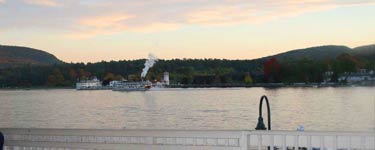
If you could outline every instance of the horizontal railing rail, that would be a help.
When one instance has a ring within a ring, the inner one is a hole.
[[[264,131],[234,130],[156,130],[152,129],[148,130],[126,129],[61,129],[26,129],[0,128],[5,137],[5,149],[76,149],[116,149],[143,150],[147,149],[164,150],[185,150],[245,150],[278,149],[282,150],[293,149],[322,150],[347,150],[362,149],[371,150],[375,149],[375,144],[374,131],[370,132],[334,132],[312,131]]]

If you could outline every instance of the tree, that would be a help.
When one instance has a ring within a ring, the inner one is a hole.
[[[65,79],[60,70],[61,69],[55,69],[54,74],[55,79],[56,77],[56,85],[59,86],[64,86],[65,85],[64,82]]]
[[[347,72],[356,72],[362,65],[358,60],[349,54],[345,53],[337,57],[335,64],[334,63],[335,71],[336,71],[340,73]]]
[[[106,80],[111,81],[115,79],[115,75],[112,73],[107,73],[104,78],[104,80]]]
[[[114,78],[114,80],[120,81],[124,80],[124,77],[120,75],[116,75]]]
[[[69,70],[70,79],[73,80],[77,80],[77,79],[79,76],[77,72],[72,68]]]
[[[140,81],[141,80],[140,75],[135,74],[132,74],[128,75],[128,80],[131,81]]]
[[[57,85],[57,81],[55,76],[53,75],[49,75],[47,81],[47,85],[50,86],[56,86]]]
[[[244,79],[245,84],[252,84],[253,83],[253,79],[251,77],[249,72],[247,72]]]
[[[88,76],[85,70],[83,69],[79,69],[80,80],[84,80],[88,79]]]
[[[263,66],[264,72],[264,74],[266,81],[271,82],[279,82],[280,72],[280,65],[276,58],[273,58],[265,62]]]

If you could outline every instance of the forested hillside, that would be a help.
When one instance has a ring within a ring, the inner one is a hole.
[[[0,45],[0,68],[13,67],[15,67],[25,65],[46,65],[61,64],[62,62],[53,55],[43,51],[35,49],[25,47],[13,46],[8,46]]]
[[[338,76],[345,72],[355,72],[360,69],[364,69],[375,70],[375,60],[373,59],[374,45],[351,49],[344,46],[325,46],[296,50],[276,55],[253,60],[236,60],[214,59],[183,59],[159,60],[147,75],[146,80],[157,81],[162,79],[164,70],[170,73],[170,79],[172,84],[240,84],[269,83],[322,82],[326,71],[333,71],[334,73],[332,80],[333,82],[337,81]],[[95,76],[107,83],[111,80],[118,80],[123,79],[135,81],[139,81],[141,72],[145,61],[144,59],[89,63],[58,63],[61,62],[53,59],[47,62],[55,62],[55,65],[27,65],[9,68],[0,69],[0,87],[24,87],[47,86],[54,87],[59,86],[64,87],[69,86],[73,86],[78,80],[87,79]]]
[[[294,61],[303,59],[307,59],[315,61],[321,61],[334,59],[343,53],[349,53],[353,50],[348,47],[344,46],[327,45],[329,46],[322,46],[293,50],[289,51],[275,55],[262,58],[261,57],[262,60],[266,59],[275,58],[279,60],[284,62],[287,61]]]
[[[362,46],[354,48],[352,52],[350,53],[354,56],[360,58],[369,59],[367,60],[375,61],[375,44],[371,45]]]

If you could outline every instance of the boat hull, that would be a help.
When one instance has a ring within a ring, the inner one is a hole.
[[[145,88],[114,88],[113,91],[146,91],[149,89]]]

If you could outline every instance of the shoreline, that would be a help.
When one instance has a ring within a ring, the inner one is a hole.
[[[316,83],[312,84],[300,84],[302,83],[297,84],[293,84],[273,83],[269,83],[265,84],[248,84],[250,85],[244,84],[183,84],[172,84],[165,87],[163,88],[251,88],[255,87],[272,88],[294,87],[310,87],[314,88],[329,87],[375,87],[375,85],[373,84],[366,85],[354,84],[320,84]],[[0,90],[45,90],[64,89],[75,89],[75,87],[70,87],[72,86],[66,87],[47,87],[40,86],[36,87],[8,87],[0,88]],[[102,88],[104,89],[89,89],[92,90],[110,90],[109,88],[105,87]]]
[[[253,84],[249,85],[243,84],[231,84],[207,85],[169,85],[168,88],[250,88],[254,87],[273,88],[292,87],[313,87],[317,88],[322,87],[371,87],[375,86],[375,85],[361,85],[337,84],[288,84],[276,83],[274,84]]]

